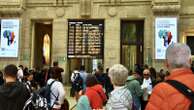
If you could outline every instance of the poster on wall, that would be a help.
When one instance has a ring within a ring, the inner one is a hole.
[[[1,27],[0,32],[1,33],[0,36],[0,57],[18,57],[18,46],[19,42],[18,44],[19,38],[19,19],[1,19],[0,22]]]
[[[172,43],[176,43],[177,41],[177,18],[175,17],[171,17],[167,18],[163,17],[159,17],[155,19],[155,58],[158,59],[165,59],[165,52],[168,46]]]

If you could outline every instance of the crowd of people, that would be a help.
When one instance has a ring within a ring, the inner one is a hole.
[[[28,70],[28,68],[25,68],[21,65],[18,66],[20,67],[16,67],[16,65],[12,64],[7,65],[4,69],[4,70],[3,74],[1,71],[0,76],[0,85],[1,83],[0,90],[0,109],[5,110],[36,110],[40,106],[41,107],[43,108],[39,102],[38,101],[38,105],[35,105],[36,102],[37,104],[37,100],[41,101],[43,101],[43,98],[40,100],[35,96],[40,94],[39,93],[43,92],[44,95],[46,91],[43,91],[46,86],[50,85],[50,88],[46,90],[50,90],[49,95],[49,102],[46,97],[44,98],[46,100],[46,105],[45,109],[40,109],[43,110],[47,110],[48,108],[54,110],[63,110],[61,109],[65,100],[65,91],[64,86],[62,82],[61,72],[63,72],[62,68],[58,67],[58,62],[54,62],[52,67],[48,68],[50,69],[45,69],[41,71],[37,70]],[[34,98],[34,102],[27,105],[25,105],[29,103],[25,103],[30,99],[33,100]],[[36,109],[35,108],[35,106],[38,106]],[[25,107],[27,109],[22,109]]]
[[[104,88],[104,94],[106,94],[106,98],[102,98],[102,95],[96,95],[92,97],[88,95],[87,90],[94,87],[86,86],[86,91],[85,88],[77,90],[77,97],[76,95],[78,101],[77,105],[77,110],[105,109],[108,110],[189,110],[192,101],[190,99],[168,82],[170,80],[174,80],[184,84],[190,88],[189,90],[192,91],[194,90],[194,85],[192,85],[192,80],[194,79],[192,61],[191,56],[191,52],[189,48],[186,44],[174,43],[176,44],[171,44],[168,48],[166,52],[166,59],[165,64],[168,70],[162,69],[158,71],[153,67],[148,66],[150,65],[143,65],[143,66],[136,64],[134,71],[128,69],[119,63],[114,65],[104,73],[101,71],[103,70],[101,66],[97,68],[93,75],[97,80],[100,85]],[[93,99],[97,103],[96,96],[101,97],[101,102],[105,102],[103,108],[102,105],[97,106],[93,106]],[[98,89],[101,91],[101,88]],[[170,100],[174,99],[175,101]]]
[[[192,65],[191,52],[189,48],[186,44],[177,43],[173,43],[167,48],[166,53],[166,59],[165,64],[168,70],[161,69],[161,70],[157,72],[155,68],[148,65],[143,65],[143,66],[136,64],[134,71],[128,69],[121,64],[115,64],[111,67],[106,69],[105,73],[102,71],[104,70],[100,64],[94,73],[87,73],[83,64],[79,69],[75,68],[71,75],[72,88],[71,89],[70,96],[74,97],[77,103],[75,109],[78,110],[189,110],[192,104],[192,102],[188,96],[183,93],[174,85],[178,85],[177,83],[183,84],[189,88],[190,94],[194,94],[192,91],[194,91],[194,87],[193,83],[194,77]],[[21,65],[20,64],[19,69],[14,65],[12,64],[6,66],[3,73],[0,73],[0,108],[4,110],[22,110],[25,105],[26,101],[31,97],[34,92],[38,90],[42,90],[45,86],[50,87],[50,106],[51,110],[67,110],[68,102],[65,97],[67,95],[65,91],[64,86],[62,82],[61,72],[63,72],[63,69],[59,67],[57,62],[54,62],[53,66],[48,69],[43,69],[42,71],[36,70],[29,70]],[[169,83],[171,82],[176,82],[176,84]]]

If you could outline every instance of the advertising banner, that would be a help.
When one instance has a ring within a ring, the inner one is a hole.
[[[155,19],[155,59],[165,59],[165,52],[167,47],[172,43],[176,43],[177,41],[177,18],[175,17],[171,17],[167,18],[161,17],[159,19],[159,17]]]
[[[1,27],[0,31],[1,29],[0,40],[0,57],[18,57],[18,46],[19,42],[18,44],[19,38],[19,19],[1,19]]]

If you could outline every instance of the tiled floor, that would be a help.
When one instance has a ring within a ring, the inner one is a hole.
[[[66,96],[66,97],[69,102],[70,106],[70,110],[71,110],[71,109],[76,103],[75,99],[72,97],[70,97],[70,86],[65,86]],[[76,110],[74,109],[76,108],[72,109],[72,110]]]

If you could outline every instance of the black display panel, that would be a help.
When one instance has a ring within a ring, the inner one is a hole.
[[[104,21],[102,20],[69,20],[68,23],[68,58],[95,58],[102,59],[103,57],[103,49],[104,31]]]

